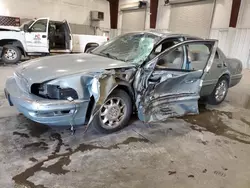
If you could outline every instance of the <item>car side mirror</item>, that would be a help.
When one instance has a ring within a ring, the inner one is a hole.
[[[26,23],[24,26],[24,32],[29,32],[29,27]]]

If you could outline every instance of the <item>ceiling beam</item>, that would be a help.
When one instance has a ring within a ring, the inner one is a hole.
[[[107,0],[109,1],[110,9],[110,23],[111,29],[117,29],[118,21],[118,12],[119,4],[119,0]]]
[[[241,0],[233,0],[232,5],[231,14],[229,27],[231,27],[235,28],[237,26],[237,22],[240,8],[241,2]]]
[[[155,29],[156,27],[157,16],[158,10],[158,0],[150,0],[150,28],[151,28]]]

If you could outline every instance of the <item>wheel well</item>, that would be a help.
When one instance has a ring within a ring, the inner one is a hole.
[[[132,90],[132,88],[131,90],[128,86],[124,85],[119,85],[114,89],[120,89],[125,91],[130,97],[133,102],[134,99],[134,94]]]
[[[11,45],[15,46],[15,47],[19,48],[22,54],[22,55],[26,55],[25,54],[24,48],[21,42],[17,40],[13,39],[2,39],[4,40],[0,40],[0,46]]]
[[[93,109],[95,105],[95,100],[93,96],[92,97],[91,95],[90,100],[87,110],[86,115],[85,122],[89,122]],[[133,91],[127,86],[125,85],[118,85],[114,90],[120,89],[125,91],[131,98],[132,102],[134,98],[134,96]]]
[[[100,45],[96,43],[88,43],[85,48],[84,52],[86,52],[87,49],[91,47],[98,47]]]
[[[87,122],[85,123],[89,122],[93,109],[95,105],[95,100],[93,96],[90,97],[90,102],[89,102],[86,114],[85,122]]]
[[[230,82],[230,78],[229,74],[224,74],[219,78],[222,79],[220,78],[225,77],[227,80],[229,84]]]

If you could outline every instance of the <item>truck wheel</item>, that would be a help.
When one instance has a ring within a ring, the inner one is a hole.
[[[227,77],[223,76],[224,77],[221,77],[217,83],[217,84],[210,96],[208,96],[208,101],[207,99],[208,104],[215,105],[217,105],[223,102],[227,94],[229,86],[229,83]]]
[[[21,59],[21,54],[22,56],[20,49],[12,45],[6,45],[3,47],[2,60],[6,63],[13,64],[19,62]]]
[[[125,126],[128,125],[132,112],[132,102],[130,96],[123,90],[118,89],[113,92],[112,92],[100,109],[100,110],[91,123],[97,132],[102,133],[111,133],[117,131],[121,129]]]

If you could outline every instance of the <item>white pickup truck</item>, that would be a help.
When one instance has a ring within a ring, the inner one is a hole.
[[[80,35],[72,34],[69,25],[66,21],[52,21],[48,18],[40,18],[24,23],[21,27],[7,26],[0,26],[0,58],[6,63],[16,63],[21,60],[22,55],[26,57],[29,56],[37,56],[48,55],[51,53],[79,53],[88,51],[94,48],[107,41],[109,39],[105,36],[85,35]]]

